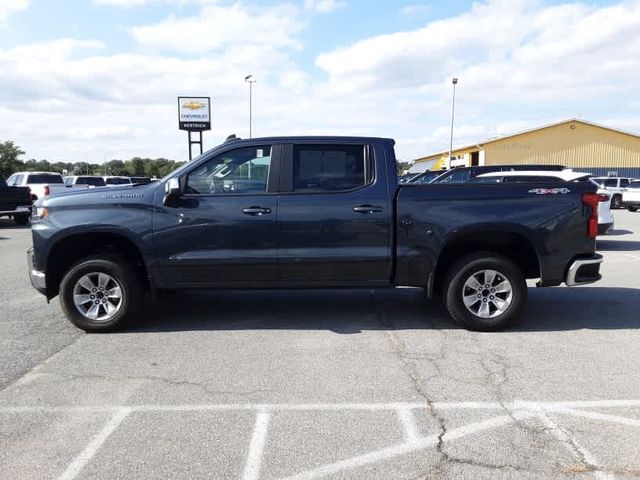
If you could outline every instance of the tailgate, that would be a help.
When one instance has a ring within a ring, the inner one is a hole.
[[[30,194],[28,187],[7,187],[0,190],[0,211],[12,211],[18,206],[29,206],[32,204]]]

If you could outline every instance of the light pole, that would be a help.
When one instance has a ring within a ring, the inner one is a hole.
[[[252,138],[252,85],[257,81],[253,78],[252,74],[245,76],[245,80],[249,85],[249,138]]]
[[[453,87],[452,112],[451,115],[450,143],[449,148],[449,153],[446,167],[448,171],[451,167],[452,155],[453,133],[454,126],[455,106],[455,100],[456,86],[458,82],[458,78],[453,77],[452,81]]]

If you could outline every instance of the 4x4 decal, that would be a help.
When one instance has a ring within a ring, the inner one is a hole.
[[[565,194],[570,193],[570,189],[566,188],[538,188],[536,189],[532,189],[527,192],[530,193],[534,193],[538,195],[557,194]]]

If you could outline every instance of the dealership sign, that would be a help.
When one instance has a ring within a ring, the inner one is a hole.
[[[179,129],[190,131],[202,131],[211,129],[210,110],[210,97],[178,97]]]

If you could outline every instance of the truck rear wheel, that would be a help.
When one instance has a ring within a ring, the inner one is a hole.
[[[29,214],[18,214],[13,216],[15,223],[22,226],[27,224],[29,220],[30,216]]]
[[[122,258],[115,256],[95,256],[83,260],[74,265],[64,276],[60,285],[60,299],[61,305],[68,319],[77,327],[87,332],[106,332],[116,330],[135,315],[137,308],[142,302],[144,292],[139,277],[133,268]]]
[[[527,293],[526,281],[522,272],[511,260],[490,252],[485,252],[467,256],[455,263],[448,272],[444,292],[445,305],[452,318],[471,330],[486,331],[494,331],[502,329],[514,322],[520,315],[526,303]]]

